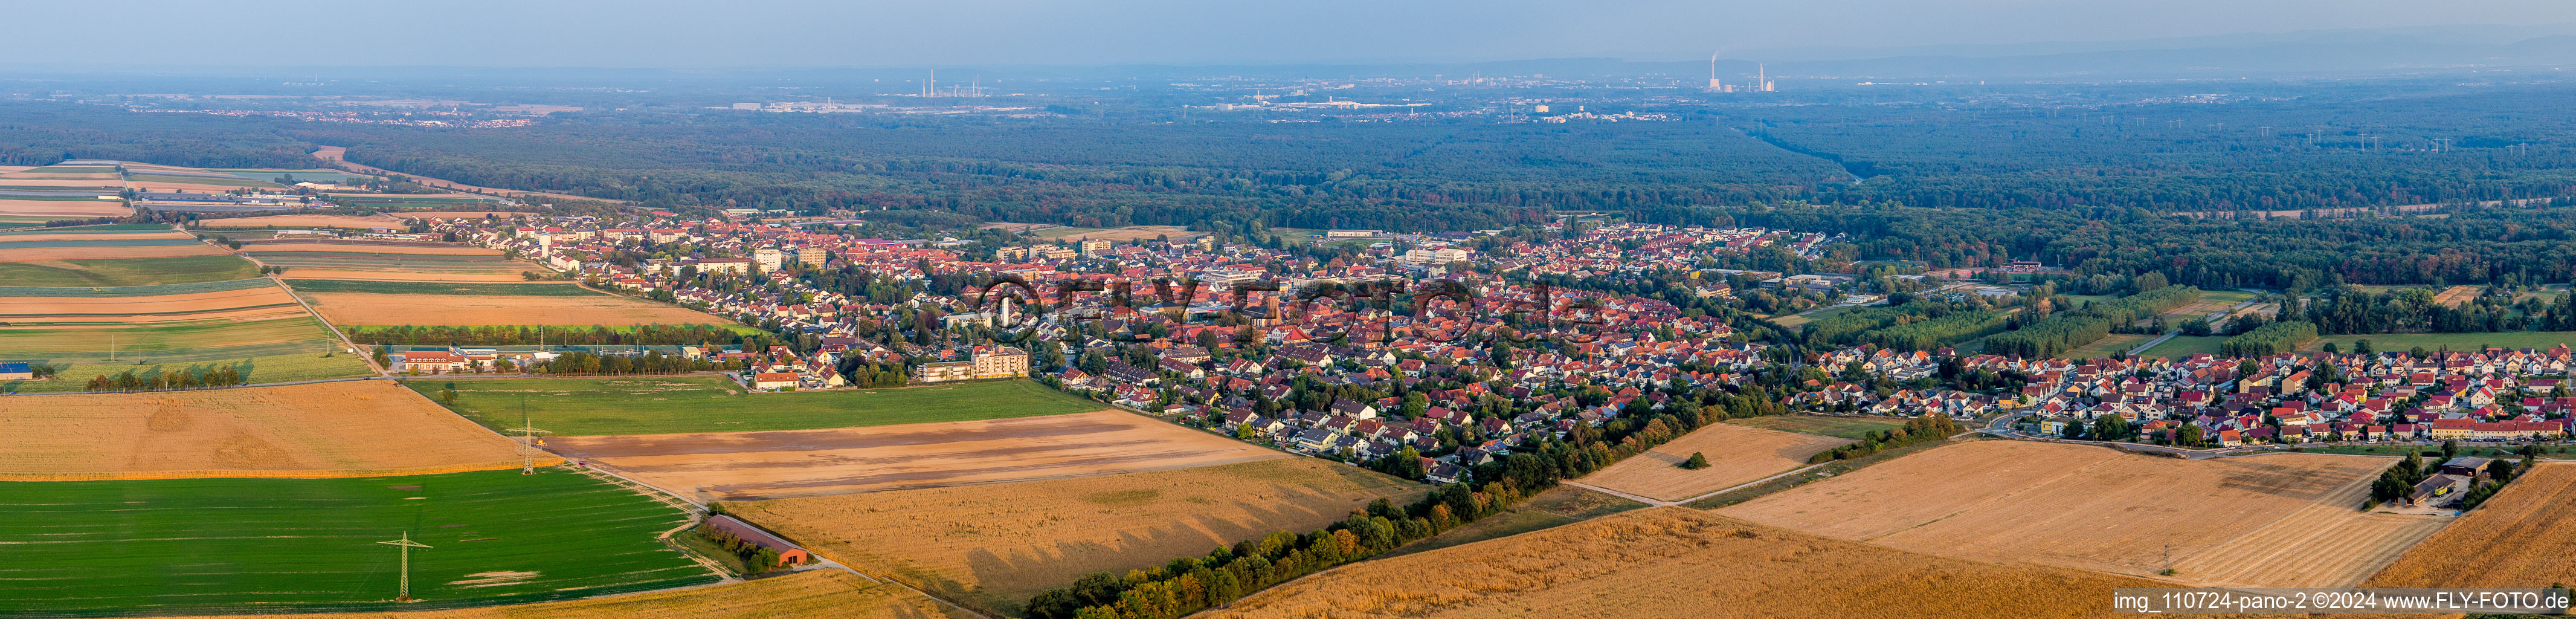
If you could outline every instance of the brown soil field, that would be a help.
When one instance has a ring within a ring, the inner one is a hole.
[[[277,242],[246,243],[242,250],[261,252],[350,252],[415,255],[501,255],[501,251],[480,247],[454,245],[436,246],[354,242],[290,242]]]
[[[2259,587],[2330,587],[2356,584],[2446,522],[2447,518],[2359,513],[2369,482],[2394,460],[2356,456],[2289,454],[2197,461],[2129,454],[2094,446],[2016,441],[1977,441],[1944,446],[1719,510],[1724,515],[1808,532],[1932,554],[1998,562],[2034,562],[2129,575],[2149,575],[2163,568],[2165,545],[2170,544],[2177,579],[2204,584]]]
[[[2433,300],[2435,304],[2451,307],[2457,307],[2474,299],[2479,293],[2481,288],[2473,286],[2452,286],[2435,295]]]
[[[103,200],[71,201],[67,200],[20,200],[0,199],[0,215],[83,217],[122,216],[133,214],[123,201]]]
[[[200,228],[248,227],[263,227],[272,226],[288,228],[303,227],[371,228],[378,227],[395,227],[403,224],[400,220],[388,217],[367,217],[336,215],[303,214],[299,215],[279,215],[201,220],[194,225]]]
[[[11,436],[10,449],[0,452],[0,479],[27,480],[222,477],[325,477],[503,469],[521,466],[515,443],[448,412],[415,392],[388,381],[351,381],[284,386],[130,394],[14,396],[6,399],[7,413],[0,416],[0,436]]]
[[[2447,528],[2406,551],[2402,557],[2363,584],[2372,587],[2461,587],[2536,588],[2569,581],[2576,572],[2576,463],[2543,463]]]
[[[296,301],[286,291],[273,286],[239,290],[173,295],[112,297],[0,297],[0,316],[27,316],[73,314],[118,315],[177,313],[278,305],[293,305]]]
[[[549,450],[594,463],[677,494],[705,499],[748,500],[1011,482],[1214,465],[1291,456],[1117,410],[1087,413],[1002,419],[814,430],[548,438]]]
[[[2111,617],[2110,594],[2116,588],[2170,586],[2157,581],[2032,564],[2007,565],[1920,554],[1776,528],[1679,507],[1636,510],[1515,536],[1343,566],[1246,597],[1226,608],[1197,615],[1214,619],[1331,617],[1336,619],[1533,617],[1570,618],[1714,617],[1818,618],[1881,617]]]
[[[1068,241],[1103,239],[1115,242],[1131,242],[1153,239],[1161,235],[1176,241],[1193,239],[1206,234],[1202,232],[1193,232],[1179,226],[1131,226],[1069,235],[1058,238]]]
[[[1731,424],[1712,424],[1577,480],[1583,483],[1664,501],[1677,501],[1752,481],[1806,465],[1810,456],[1854,441],[1811,434],[1778,431]],[[1697,471],[1678,467],[1694,452],[1705,454],[1712,466]]]
[[[19,262],[88,259],[172,257],[231,254],[225,248],[204,244],[186,244],[180,245],[131,246],[21,248],[0,250],[0,262]]]
[[[291,274],[294,279],[310,279],[384,281],[452,282],[459,283],[484,282],[527,282],[519,273],[460,273],[421,271],[371,271],[298,268],[292,269]],[[548,271],[531,263],[529,270],[544,273]]]
[[[650,324],[728,324],[732,321],[692,310],[635,299],[602,294],[581,297],[350,293],[307,293],[317,312],[336,325],[625,325]]]
[[[80,178],[20,178],[0,176],[0,185],[23,187],[72,187],[77,188],[120,187],[124,184],[121,179],[109,178],[94,179]]]
[[[971,614],[895,584],[874,582],[843,571],[825,568],[741,582],[578,600],[477,608],[375,613],[333,613],[270,615],[233,615],[187,619],[649,619],[676,618],[711,619],[978,619]]]
[[[190,192],[217,193],[246,188],[274,187],[275,185],[245,180],[236,183],[213,178],[207,178],[202,181],[186,182],[163,180],[135,180],[126,182],[127,186],[138,191],[169,192]]]
[[[14,234],[0,237],[0,241],[13,242],[67,240],[125,240],[148,239],[185,239],[194,238],[187,234],[175,231],[159,232],[105,233],[54,233]]]
[[[724,504],[729,511],[808,545],[829,558],[997,613],[1014,615],[1028,597],[1094,572],[1122,573],[1282,530],[1308,532],[1343,518],[1381,496],[1402,504],[1416,499],[1430,488],[1355,468],[1310,458],[1289,458],[1228,465],[1059,480]]]

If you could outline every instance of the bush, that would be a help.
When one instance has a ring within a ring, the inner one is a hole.
[[[1691,470],[1698,470],[1707,468],[1711,465],[1702,452],[1694,452],[1687,460],[1679,464],[1680,468]]]

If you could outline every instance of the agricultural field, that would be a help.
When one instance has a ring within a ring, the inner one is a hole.
[[[1880,416],[1839,416],[1788,414],[1732,419],[1724,423],[1788,432],[1798,432],[1857,440],[1870,432],[1904,427],[1905,419]]]
[[[280,176],[291,175],[297,182],[340,183],[371,180],[375,177],[336,170],[324,169],[228,169],[206,168],[202,172],[225,174],[253,180],[266,181],[273,181]]]
[[[1917,552],[1983,561],[2040,563],[2120,574],[2147,576],[2165,568],[2165,544],[2170,544],[2174,579],[2215,586],[2325,587],[2354,585],[2442,526],[2447,518],[2359,512],[2369,484],[2393,460],[2353,456],[2290,454],[2194,461],[2129,454],[2094,446],[2014,441],[1979,441],[1946,445],[1718,510],[1726,516]]]
[[[1192,467],[1291,457],[1287,454],[1124,412],[1100,412],[857,428],[760,432],[555,437],[546,440],[549,450],[679,494],[704,500],[749,500],[1024,481]],[[538,417],[536,427],[552,430]]]
[[[362,356],[347,354],[293,353],[236,357],[201,362],[189,361],[148,361],[148,365],[129,362],[103,364],[75,363],[63,367],[57,379],[44,381],[0,382],[0,393],[78,392],[86,390],[85,381],[94,376],[111,376],[130,371],[146,378],[155,374],[201,370],[217,366],[232,368],[240,373],[248,383],[271,383],[368,376],[376,374]]]
[[[61,364],[68,363],[113,364],[192,362],[299,353],[320,353],[338,349],[339,343],[317,321],[299,311],[286,318],[259,320],[224,319],[158,323],[148,325],[108,323],[0,326],[0,358]]]
[[[18,396],[6,400],[10,413],[0,417],[0,435],[12,436],[10,449],[0,453],[0,479],[27,481],[75,479],[132,479],[194,477],[338,477],[519,468],[522,460],[513,441],[448,413],[415,393],[383,381],[354,381],[283,386],[123,394]]]
[[[299,229],[331,228],[354,229],[370,229],[380,227],[397,227],[404,224],[400,219],[384,216],[365,216],[310,214],[291,214],[200,220],[193,223],[192,227],[205,229],[228,228],[276,228]]]
[[[1027,380],[969,382],[900,388],[772,393],[750,393],[730,378],[708,375],[601,379],[551,378],[448,380],[420,379],[405,381],[405,385],[433,398],[453,382],[457,401],[449,406],[461,415],[496,430],[519,426],[522,404],[534,422],[560,436],[627,435],[824,429],[1055,415],[1101,410],[1105,405],[1066,395]]]
[[[2178,336],[2141,353],[2140,357],[2155,358],[2182,359],[2197,354],[2219,355],[2220,347],[2230,337],[2221,335],[2207,336]]]
[[[9,286],[161,286],[165,284],[199,284],[203,281],[236,281],[240,279],[258,279],[260,268],[232,255],[185,255],[185,258],[132,258],[128,261],[109,258],[89,258],[85,260],[35,260],[31,263],[0,263],[0,281],[8,281]]]
[[[428,282],[410,281],[365,281],[310,279],[289,279],[289,285],[303,293],[365,293],[419,295],[518,296],[569,297],[590,297],[601,295],[571,282],[524,283]]]
[[[332,251],[268,251],[256,245],[246,245],[244,255],[267,265],[289,267],[290,271],[300,277],[312,277],[305,272],[317,270],[380,272],[400,276],[447,273],[503,275],[515,278],[522,272],[533,271],[545,274],[548,270],[534,263],[509,259],[495,253],[487,255],[428,255],[362,251],[365,247],[334,247]]]
[[[1558,485],[1503,511],[1399,548],[1380,557],[1386,557],[1423,552],[1551,528],[1616,513],[1648,507],[1648,505],[1608,494],[1569,485]]]
[[[645,300],[593,292],[585,296],[473,295],[440,293],[430,294],[399,294],[344,292],[303,293],[303,296],[325,320],[342,325],[401,326],[566,325],[635,325],[730,324],[734,321],[689,309]]]
[[[819,569],[737,583],[578,600],[539,603],[515,606],[373,613],[339,613],[197,617],[186,619],[531,619],[650,619],[669,616],[697,619],[977,619],[981,618],[895,584],[875,582],[841,570]]]
[[[199,613],[392,610],[397,581],[396,549],[373,543],[405,536],[430,547],[410,552],[412,595],[425,601],[401,605],[408,610],[569,599],[709,583],[719,578],[655,536],[688,523],[688,514],[633,491],[559,466],[532,475],[512,470],[412,476],[323,479],[193,479],[101,481],[0,482],[0,546],[10,547],[10,561],[0,562],[0,615],[52,614],[119,615]]]
[[[2302,350],[2319,350],[2327,342],[2335,343],[2341,351],[2351,352],[2357,340],[2368,339],[2375,350],[2384,352],[2403,351],[2419,346],[2431,351],[2437,351],[2447,346],[2454,351],[2472,351],[2488,347],[2511,349],[2530,348],[2544,350],[2563,344],[2576,348],[2576,331],[2517,331],[2489,333],[2435,333],[2336,335],[2324,336],[2303,346]]]
[[[1282,530],[1301,532],[1316,530],[1381,497],[1405,505],[1429,491],[1428,487],[1364,470],[1310,458],[1289,458],[1247,463],[1083,478],[722,504],[727,511],[809,545],[822,554],[870,573],[880,574],[995,614],[1014,615],[1030,596],[1092,572],[1125,572]]]
[[[1709,425],[1579,479],[1582,483],[1663,501],[1680,501],[1805,466],[1813,455],[1852,442],[1847,439],[1721,423]],[[1696,471],[1678,466],[1696,452],[1705,455],[1711,466]]]
[[[123,293],[91,294],[99,289],[65,288],[43,291],[17,286],[17,295],[0,296],[0,320],[14,325],[75,323],[142,324],[222,318],[237,320],[255,320],[304,316],[308,315],[285,290],[265,278],[222,282],[114,289]]]
[[[2116,588],[2171,586],[2158,581],[2034,564],[1999,564],[1928,555],[1796,532],[1677,506],[1630,511],[1528,534],[1349,565],[1272,588],[1199,616],[1220,619],[1333,617],[1338,619],[1495,617],[1502,616],[1589,618],[1666,617],[1751,617],[1839,619],[1849,617],[2112,617],[2109,592]]]
[[[0,196],[0,215],[25,221],[101,217],[123,217],[134,213],[123,200],[102,200],[93,198],[82,200],[52,200],[32,199],[28,196]]]
[[[2362,584],[2371,587],[2467,587],[2536,588],[2567,582],[2576,571],[2576,464],[2543,463],[2528,472],[2454,524],[2408,550],[2398,560]]]
[[[217,256],[230,254],[226,249],[181,236],[177,238],[105,240],[0,241],[0,263],[32,262],[43,263],[81,260],[183,257],[190,256]]]
[[[2111,334],[2090,344],[2061,353],[2057,358],[2072,359],[2087,359],[2108,357],[2125,352],[2156,337],[2152,335],[2134,334]]]
[[[503,252],[487,248],[463,245],[404,242],[380,242],[326,239],[282,239],[245,242],[242,250],[246,252],[274,253],[285,252],[339,252],[364,253],[379,256],[500,256]]]

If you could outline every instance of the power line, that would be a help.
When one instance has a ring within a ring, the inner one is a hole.
[[[401,602],[407,602],[418,601],[409,596],[408,562],[408,553],[411,548],[433,548],[408,539],[407,529],[400,539],[392,541],[383,541],[374,543],[401,547],[400,572],[398,594],[394,601]]]

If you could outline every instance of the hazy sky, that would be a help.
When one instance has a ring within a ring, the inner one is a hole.
[[[0,9],[15,24],[0,68],[210,66],[860,67],[1466,61],[1592,56],[1668,61],[1704,56],[1714,48],[1746,52],[1777,48],[2119,40],[2212,34],[2462,24],[2548,24],[2576,22],[2576,3],[2565,0],[1799,0],[1614,1],[1454,0],[1107,0],[746,1],[662,0],[355,2],[237,0],[48,2],[7,0]]]

